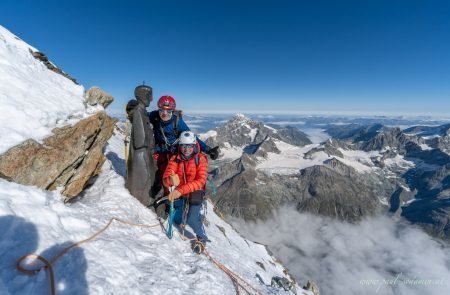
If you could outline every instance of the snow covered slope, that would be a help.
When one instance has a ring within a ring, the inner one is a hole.
[[[48,273],[42,271],[36,276],[25,276],[15,269],[16,260],[23,255],[36,252],[51,260],[62,248],[74,242],[84,239],[103,227],[114,216],[133,223],[158,224],[156,215],[133,198],[124,187],[124,163],[123,140],[119,134],[110,139],[106,152],[108,158],[97,181],[75,203],[64,205],[58,192],[50,192],[0,180],[0,265],[0,294],[46,294],[49,288]],[[133,227],[115,222],[103,234],[93,241],[72,250],[55,263],[57,294],[236,294],[230,278],[204,256],[199,256],[191,252],[189,241],[183,241],[179,233],[170,241],[160,226],[153,228]],[[271,257],[263,246],[244,239],[214,213],[209,202],[207,212],[208,225],[206,231],[211,241],[208,245],[209,253],[263,293],[268,294],[288,293],[279,289],[268,286],[273,276],[285,277],[282,266]],[[298,288],[298,294],[311,294]]]
[[[64,77],[47,69],[43,63],[35,59],[29,51],[38,51],[0,25],[0,104],[1,108],[0,125],[0,153],[4,152],[11,147],[29,138],[39,140],[49,135],[54,127],[59,127],[68,123],[74,123],[81,118],[96,110],[95,108],[85,109],[83,96],[84,88]]]

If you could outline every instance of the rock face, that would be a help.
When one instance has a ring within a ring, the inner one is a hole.
[[[350,147],[343,142],[338,141],[340,140],[335,140],[327,139],[323,144],[318,147],[312,149],[306,153],[305,153],[304,157],[305,159],[310,158],[313,156],[312,155],[320,151],[324,152],[330,156],[337,156],[342,158],[344,157],[342,153],[342,152],[339,151],[339,147],[340,148],[350,149]]]
[[[217,193],[213,199],[219,211],[225,214],[247,220],[253,220],[270,216],[272,209],[276,208],[275,203],[270,197],[268,198],[259,193],[258,188],[259,188],[257,178],[258,175],[254,168],[255,163],[251,155],[243,154],[242,157],[234,161],[220,166],[212,171],[212,179],[218,188]]]
[[[78,195],[83,189],[91,178],[99,173],[101,166],[105,160],[102,148],[113,133],[115,121],[104,112],[100,112],[78,122],[73,126],[53,129],[54,135],[44,139],[42,144],[30,139],[0,155],[0,177],[25,185],[34,185],[44,189],[51,190],[62,187],[61,193],[66,197],[66,201]]]
[[[442,136],[449,135],[450,129],[450,124],[443,124],[445,125],[435,126],[415,126],[405,129],[404,132],[408,134],[413,134],[421,136],[437,136],[435,135]]]
[[[379,200],[380,196],[388,196],[393,189],[390,184],[384,188],[377,186],[376,181],[359,175],[351,168],[333,159],[327,166],[314,166],[301,170],[300,174],[294,175],[280,175],[274,174],[269,176],[259,173],[250,165],[241,165],[239,169],[234,169],[234,173],[230,173],[231,177],[220,185],[214,198],[217,207],[222,213],[247,220],[265,219],[269,217],[274,209],[285,204],[295,206],[300,211],[332,217],[352,222],[358,221],[365,216],[374,214],[382,209]]]
[[[401,215],[411,222],[415,223],[420,225],[433,235],[445,239],[450,240],[450,160],[446,164],[434,170],[423,171],[412,169],[405,173],[405,177],[408,181],[408,185],[417,192],[415,198],[416,200],[407,206],[402,207]]]
[[[450,134],[440,137],[437,137],[430,140],[429,144],[430,146],[441,150],[450,155]]]
[[[450,155],[450,124],[446,124],[446,125],[435,127],[431,129],[426,129],[428,130],[421,133],[420,132],[420,136],[429,136],[432,138],[427,139],[426,142],[430,147],[442,150],[444,152]]]
[[[399,152],[403,153],[408,143],[416,143],[414,144],[424,143],[416,136],[410,136],[405,134],[398,128],[393,128],[383,132],[381,132],[371,139],[363,142],[360,145],[361,149],[366,151],[377,150],[382,150],[388,147],[397,149]]]
[[[99,105],[103,106],[103,108],[105,108],[110,104],[113,102],[114,98],[110,95],[99,88],[100,87],[92,86],[85,94],[85,100],[88,105],[94,106]]]
[[[350,124],[348,125],[332,125],[327,127],[326,132],[331,135],[333,139],[338,139],[356,142],[362,141],[366,141],[376,136],[380,132],[387,130],[387,128],[380,124],[363,125],[357,124]]]
[[[301,171],[300,180],[301,185],[298,194],[298,201],[297,210],[309,212],[353,222],[361,219],[362,217],[371,215],[377,212],[381,205],[378,200],[378,194],[372,190],[371,186],[354,176],[352,177],[341,172],[342,168],[337,171],[326,166],[316,166],[307,168]],[[336,167],[345,166],[342,164]],[[347,170],[352,168],[347,167]],[[344,172],[351,174],[350,172]]]

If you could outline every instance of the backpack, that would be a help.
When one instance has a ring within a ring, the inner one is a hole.
[[[178,123],[180,118],[182,118],[183,112],[182,114],[182,110],[174,110],[173,114],[175,117],[174,121],[173,122],[173,126],[175,134],[177,138],[179,137],[180,133],[178,130]]]

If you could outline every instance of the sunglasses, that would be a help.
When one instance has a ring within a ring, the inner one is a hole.
[[[181,148],[184,149],[189,149],[187,148],[192,149],[195,147],[195,144],[181,144]]]
[[[159,111],[161,113],[166,113],[170,115],[173,113],[173,110],[169,110],[160,108]]]

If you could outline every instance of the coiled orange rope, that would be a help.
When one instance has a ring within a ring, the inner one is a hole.
[[[105,231],[112,223],[115,220],[121,223],[133,226],[145,227],[150,228],[160,226],[160,224],[149,225],[143,224],[137,224],[128,222],[115,217],[112,217],[109,221],[105,227],[86,239],[73,244],[63,249],[60,253],[50,260],[48,260],[41,256],[36,254],[29,254],[19,258],[17,262],[16,267],[19,271],[28,275],[33,275],[37,274],[41,270],[46,268],[49,272],[50,278],[51,294],[54,295],[56,294],[55,285],[54,272],[52,266],[61,257],[73,248],[92,240]],[[37,259],[44,263],[44,265],[36,269],[28,269],[23,266],[22,263],[25,259]]]
[[[151,225],[143,224],[136,224],[114,217],[109,220],[107,225],[93,235],[83,240],[73,244],[63,249],[60,253],[50,260],[36,254],[31,254],[25,255],[18,259],[16,266],[17,269],[23,273],[29,275],[36,275],[40,270],[49,270],[50,280],[51,295],[56,295],[55,281],[53,267],[57,260],[73,248],[81,245],[94,239],[106,230],[111,225],[114,220],[127,225],[134,226],[151,228],[161,226],[160,223]],[[224,265],[216,260],[204,248],[203,254],[220,269],[230,277],[236,290],[236,294],[239,294],[239,288],[243,289],[249,294],[263,294]],[[23,266],[22,262],[27,259],[36,259],[41,261],[44,265],[36,269],[29,269]],[[182,239],[186,241],[184,234],[184,227],[183,232]],[[194,240],[193,238],[188,240]]]

